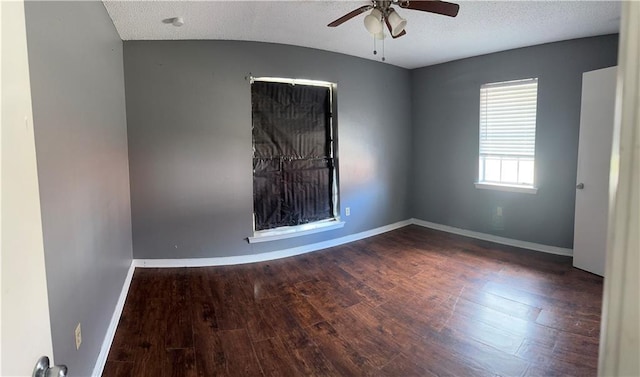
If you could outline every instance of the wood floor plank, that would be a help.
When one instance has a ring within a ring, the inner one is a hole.
[[[381,325],[374,317],[366,317],[361,315],[353,314],[353,310],[357,311],[357,309],[350,310],[344,311],[329,322],[333,328],[337,329],[341,336],[361,354],[366,356],[370,363],[377,368],[381,368],[399,353],[398,346],[385,336],[384,331],[378,330]]]
[[[316,375],[320,376],[329,375],[335,375],[337,372],[331,362],[329,362],[313,340],[309,334],[307,329],[303,328],[296,318],[291,312],[287,306],[272,301],[266,304],[263,308],[267,317],[274,319],[271,323],[274,329],[278,332],[278,336],[282,341],[295,361],[296,368],[302,371],[302,375]]]
[[[463,279],[456,279],[455,275],[443,270],[425,270],[407,281],[405,285],[410,284],[409,281],[420,288],[424,291],[436,290],[447,293],[451,295],[458,296],[467,284]]]
[[[422,271],[423,267],[416,263],[411,263],[411,260],[400,260],[394,258],[395,250],[397,246],[394,242],[389,245],[384,245],[381,243],[368,243],[368,246],[357,251],[363,254],[369,259],[373,261],[379,265],[386,266],[388,270],[393,271],[405,277],[410,277],[414,276]]]
[[[106,377],[133,377],[133,370],[134,364],[133,362],[111,361],[107,361],[105,365],[103,376]]]
[[[579,361],[563,359],[562,357],[552,357],[549,363],[546,367],[553,374],[567,376],[596,376],[598,372],[594,371],[594,367],[588,365],[582,364]]]
[[[381,311],[377,308],[371,308],[360,304],[348,309],[356,319],[365,323],[375,323],[375,329],[380,337],[384,338],[393,343],[393,348],[402,351],[413,344],[419,344],[423,342],[424,338],[424,334],[421,328],[411,327],[409,323],[394,320]]]
[[[545,326],[567,332],[593,337],[599,337],[600,327],[600,321],[586,318],[584,316],[563,310],[542,310],[539,316],[537,317],[536,322]]]
[[[597,374],[602,295],[602,278],[573,268],[570,258],[519,249],[414,226],[409,226],[384,234],[304,255],[248,265],[187,268],[136,269],[106,364],[103,375],[120,377],[223,376],[435,376],[591,376]]]
[[[540,366],[546,366],[549,364],[550,360],[553,355],[553,346],[544,345],[534,341],[530,339],[525,339],[518,350],[516,355],[522,359],[528,361],[532,364]]]
[[[296,285],[302,296],[304,296],[324,318],[332,318],[344,309],[361,302],[358,296],[355,292],[349,291],[340,291],[338,286],[334,283],[324,280],[314,279]]]
[[[412,376],[431,377],[437,377],[438,375],[420,366],[413,362],[413,361],[403,354],[399,354],[381,369],[382,374],[386,376],[404,376],[408,377]]]
[[[244,308],[251,304],[252,300],[245,295],[245,287],[240,286],[238,281],[232,273],[229,278],[216,283],[213,289],[217,292],[216,313],[218,324],[221,330],[228,330],[243,329],[245,326],[245,320],[243,316]]]
[[[591,300],[583,298],[581,300],[578,296],[564,300],[542,295],[536,294],[512,287],[506,282],[488,281],[482,289],[492,294],[528,305],[542,309],[557,309],[571,311],[576,310],[587,313],[599,313],[601,310],[601,304],[600,299],[596,300]],[[592,296],[601,296],[598,294],[592,294]]]
[[[372,375],[376,369],[371,360],[360,353],[341,335],[328,322],[320,322],[310,327],[308,330],[310,334],[319,348],[340,375]]]
[[[295,360],[296,365],[299,365],[298,369],[302,371],[301,375],[306,376],[337,376],[339,374],[332,362],[328,360],[315,343],[308,342],[293,344],[289,342],[285,341],[287,348],[292,356]]]
[[[371,287],[378,290],[388,290],[392,289],[396,286],[392,279],[388,278],[389,273],[387,267],[376,261],[365,260],[357,255],[355,246],[350,246],[346,245],[344,251],[339,255],[335,256],[334,261],[344,270],[367,284]]]
[[[157,294],[145,302],[144,309],[144,322],[142,326],[139,342],[134,349],[134,376],[165,376],[167,368],[167,358],[165,345],[166,339],[165,337],[166,333],[167,314],[166,309],[168,300]]]
[[[265,263],[263,264],[250,264],[245,272],[246,277],[251,280],[253,287],[254,300],[258,301],[264,299],[274,298],[278,297],[279,291],[282,284],[287,282],[287,278],[283,274],[279,273],[277,268],[273,268],[270,264]]]
[[[108,356],[109,361],[133,362],[135,354],[134,350],[139,341],[139,339],[142,335],[142,326],[144,314],[140,300],[135,292],[130,292],[125,303]]]
[[[216,313],[217,307],[215,301],[211,302],[210,298],[204,297],[192,297],[191,302],[192,334],[206,333],[220,329]]]
[[[507,315],[529,321],[535,321],[542,309],[528,305],[489,293],[473,286],[466,285],[464,288],[460,296],[462,298],[475,303],[497,311]]]
[[[445,306],[445,302],[451,297],[451,295],[434,290],[427,292],[420,292],[421,296],[403,296],[394,297],[376,309],[385,314],[388,318],[415,328],[434,329],[440,330],[445,325],[451,310]]]
[[[442,347],[437,341],[438,337],[426,337],[423,342],[412,344],[403,351],[409,361],[426,370],[431,374],[439,376],[462,376],[495,377],[495,373],[484,369],[472,363],[468,363],[462,356]]]
[[[494,327],[480,321],[455,313],[447,321],[445,328],[456,333],[460,336],[468,337],[479,342],[490,346],[508,354],[515,355],[524,340],[523,336],[514,334],[506,330]]]
[[[328,279],[332,279],[341,282],[342,289],[347,289],[355,293],[359,302],[364,302],[373,307],[375,307],[386,301],[388,297],[388,290],[378,290],[370,286],[363,281],[354,277],[354,276],[337,266],[332,266],[324,270]]]
[[[243,314],[246,324],[246,328],[251,340],[255,342],[272,338],[277,337],[277,330],[276,332],[271,324],[279,319],[275,318],[270,318],[264,311],[264,307],[269,304],[264,303],[260,304],[257,304],[246,307]]]
[[[259,376],[263,375],[260,365],[255,355],[251,341],[245,329],[238,329],[234,330],[221,330],[218,334],[222,348],[224,352],[226,363],[225,367],[228,376]]]
[[[188,348],[193,347],[193,340],[191,304],[190,299],[180,299],[167,302],[167,309],[165,343],[165,348]]]
[[[494,276],[494,280],[506,282],[515,287],[521,286],[526,289],[529,288],[531,292],[548,295],[552,294],[553,288],[563,283],[563,271],[558,271],[550,272],[547,270],[542,270],[532,269],[525,266],[515,265],[504,265],[502,269]]]
[[[557,370],[551,369],[550,367],[534,365],[531,365],[522,377],[564,377],[573,376],[573,374],[566,374]]]
[[[291,354],[279,337],[268,339],[252,343],[253,345],[259,362],[262,367],[263,372],[265,376],[276,376],[280,377],[289,376],[294,376],[303,375],[304,367],[300,368],[296,360]]]
[[[168,368],[166,376],[169,377],[197,377],[197,372],[195,360],[195,353],[193,348],[180,348],[178,349],[173,349],[167,350],[168,358]]]
[[[558,330],[547,327],[534,322],[525,320],[507,315],[484,306],[483,306],[461,298],[456,301],[454,311],[466,317],[475,319],[497,329],[513,334],[518,337],[532,339],[540,343],[548,345],[553,345],[558,336]]]
[[[291,313],[302,327],[307,327],[311,326],[315,324],[326,320],[315,308],[314,306],[309,303],[306,299],[299,297],[297,300],[287,303],[288,308]]]
[[[194,349],[194,355],[196,362],[196,369],[198,377],[213,376],[224,376],[226,373],[226,360],[223,346],[219,337],[219,328],[216,317],[214,304],[209,301],[207,297],[195,297],[194,295],[193,300],[192,310]]]
[[[213,376],[226,376],[226,360],[223,347],[218,335],[218,331],[214,331],[208,334],[194,334],[194,349],[196,364],[197,375],[200,377]]]
[[[529,365],[528,363],[512,355],[500,351],[494,348],[479,342],[460,334],[456,334],[447,329],[442,330],[443,342],[452,351],[463,356],[463,357],[470,365],[474,365],[485,370],[488,370],[502,376],[520,376],[526,371]]]
[[[504,268],[504,263],[502,260],[490,258],[486,258],[486,256],[479,254],[471,248],[462,247],[456,251],[456,254],[451,258],[447,259],[445,266],[450,265],[455,261],[458,269],[465,271],[474,275],[479,273],[483,275],[491,273],[497,273]]]
[[[557,350],[562,350],[587,355],[591,355],[597,357],[599,346],[599,337],[585,336],[568,332],[560,332],[557,338],[554,349]]]
[[[189,287],[192,297],[213,297],[214,293],[211,288],[211,280],[213,280],[211,273],[214,269],[210,267],[195,267],[189,268],[188,279]]]

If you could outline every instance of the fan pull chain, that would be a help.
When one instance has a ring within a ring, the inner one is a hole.
[[[381,59],[383,63],[386,59],[385,58],[385,38],[383,38],[382,41],[382,59]]]
[[[375,55],[377,54],[376,45],[376,38],[374,34],[373,37],[373,54]]]

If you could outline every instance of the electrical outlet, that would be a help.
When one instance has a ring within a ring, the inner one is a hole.
[[[75,339],[76,347],[77,351],[79,349],[82,342],[81,325],[82,324],[78,323],[75,329]]]
[[[346,207],[345,210],[345,216],[350,216],[350,207]]]
[[[505,225],[504,222],[503,211],[503,207],[498,206],[492,211],[491,220],[491,228],[494,230],[504,230]]]

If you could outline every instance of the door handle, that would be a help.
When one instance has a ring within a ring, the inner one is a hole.
[[[580,189],[580,190],[584,189],[584,183],[580,183],[576,185],[576,189]]]
[[[42,356],[37,362],[35,367],[33,371],[32,377],[67,377],[67,367],[64,365],[60,365],[50,366],[50,362],[48,356]]]

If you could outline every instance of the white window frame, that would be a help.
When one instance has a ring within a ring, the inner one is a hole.
[[[493,153],[483,153],[483,129],[486,137],[487,128],[489,127],[486,116],[483,111],[488,111],[487,107],[491,105],[482,102],[486,100],[484,96],[485,90],[535,83],[536,85],[536,97],[535,122],[537,123],[537,106],[538,92],[537,88],[538,78],[530,78],[528,79],[516,80],[483,84],[480,89],[479,145],[478,160],[478,180],[474,183],[476,188],[493,190],[517,192],[533,194],[537,193],[535,170],[535,137],[537,124],[534,124],[533,148],[533,152],[519,154],[513,151],[509,153],[500,153],[499,150]],[[484,175],[486,172],[486,162],[489,160],[497,161],[500,165],[500,180],[487,180]],[[517,182],[502,180],[502,169],[505,162],[515,162]],[[520,170],[522,162],[529,162],[533,163],[533,182],[529,183],[523,182],[520,178]]]
[[[331,153],[335,163],[333,185],[332,190],[333,212],[333,217],[315,222],[292,226],[286,226],[256,231],[255,228],[255,214],[252,220],[253,226],[253,236],[247,237],[248,243],[255,243],[278,240],[307,235],[330,230],[342,228],[346,223],[340,219],[338,168],[337,147],[335,131],[335,119],[334,98],[336,87],[336,83],[324,81],[304,79],[295,79],[276,77],[249,77],[251,83],[258,81],[267,82],[287,83],[293,85],[301,85],[325,87],[329,89],[330,107],[332,114],[330,118],[331,146]]]

